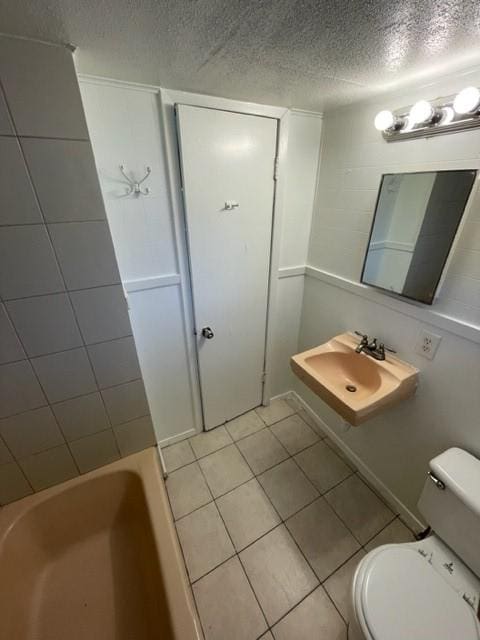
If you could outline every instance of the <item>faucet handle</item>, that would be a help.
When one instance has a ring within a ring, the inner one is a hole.
[[[367,344],[368,342],[368,335],[365,334],[361,332],[357,331],[354,332],[354,333],[362,338],[362,343]]]
[[[384,345],[382,342],[379,346],[379,351],[385,353],[385,351],[392,353],[397,353],[396,350],[393,349]]]

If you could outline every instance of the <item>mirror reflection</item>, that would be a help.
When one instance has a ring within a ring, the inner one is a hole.
[[[361,282],[428,304],[432,303],[450,250],[477,173],[473,170],[386,174],[382,177],[372,229],[362,274]]]

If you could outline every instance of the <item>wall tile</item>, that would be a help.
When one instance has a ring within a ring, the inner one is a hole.
[[[114,428],[115,436],[122,456],[126,456],[155,445],[155,436],[152,421],[149,415],[118,426]]]
[[[20,465],[28,480],[31,484],[36,492],[46,488],[65,481],[78,475],[78,471],[67,445],[63,445],[31,456],[20,461]]]
[[[46,229],[43,225],[31,225],[29,226],[22,226],[0,227],[0,295],[5,299],[18,298],[64,291],[63,283]],[[28,260],[24,259],[28,255]]]
[[[117,445],[112,430],[110,429],[75,441],[70,444],[70,448],[81,473],[84,473],[115,461],[119,459],[119,455]]]
[[[17,225],[22,224],[42,223],[42,218],[25,164],[18,141],[14,138],[0,137],[0,165],[2,169],[0,173],[0,225],[13,224]],[[0,103],[0,128],[1,126],[1,101]]]
[[[81,221],[88,220],[102,220],[106,218],[90,141],[55,140],[28,138],[21,141],[25,156],[40,203],[45,220],[49,222]]]
[[[11,362],[25,358],[25,353],[12,325],[8,316],[4,305],[0,303],[0,364]]]
[[[7,37],[2,37],[0,41],[0,74],[7,99],[18,134],[30,136],[88,139],[88,133],[71,52],[66,47]]]
[[[25,360],[0,366],[0,418],[5,417],[42,406],[47,404],[46,399],[29,362]]]
[[[14,134],[14,131],[10,116],[8,112],[8,108],[5,99],[4,95],[2,90],[0,88],[0,135],[9,135]]]
[[[75,440],[109,428],[110,424],[106,412],[100,393],[97,392],[68,400],[53,405],[52,407],[58,422],[67,441]]]
[[[32,362],[33,366],[50,402],[57,402],[92,392],[97,389],[93,373],[85,349],[80,348],[35,358]]]
[[[107,389],[102,391],[102,395],[106,405],[107,411],[111,420],[114,425],[118,425],[149,414],[149,408],[142,379],[132,382]]]
[[[13,323],[29,356],[32,357],[82,346],[82,339],[67,294],[62,293],[7,302],[6,306]]]
[[[32,490],[28,482],[19,466],[15,461],[7,464],[0,466],[0,504],[5,504],[22,498],[32,493]]]
[[[119,274],[110,234],[107,222],[84,222],[80,223],[62,223],[48,225],[65,280],[69,289],[81,289],[98,286],[115,284],[120,282]]]
[[[10,450],[17,459],[26,457],[30,455],[56,446],[64,443],[64,439],[58,427],[57,423],[50,407],[44,407],[13,416],[0,420],[0,433]]]
[[[133,337],[132,336],[121,339],[97,344],[87,347],[94,370],[100,388],[105,388],[131,381],[141,377],[140,369]]]
[[[13,457],[2,439],[0,437],[0,465],[3,465],[13,460]]]
[[[82,334],[86,343],[90,344],[127,336],[132,333],[125,296],[121,285],[108,286],[72,292],[71,298]]]

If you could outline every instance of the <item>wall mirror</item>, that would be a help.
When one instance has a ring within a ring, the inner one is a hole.
[[[450,171],[386,174],[382,176],[369,242],[362,272],[361,282],[426,304],[432,304],[450,251],[476,177],[476,170],[455,170]]]

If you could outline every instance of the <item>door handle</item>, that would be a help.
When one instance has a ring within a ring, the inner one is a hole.
[[[211,328],[209,327],[204,327],[201,332],[201,335],[205,338],[209,340],[213,338],[214,336],[214,334]]]

